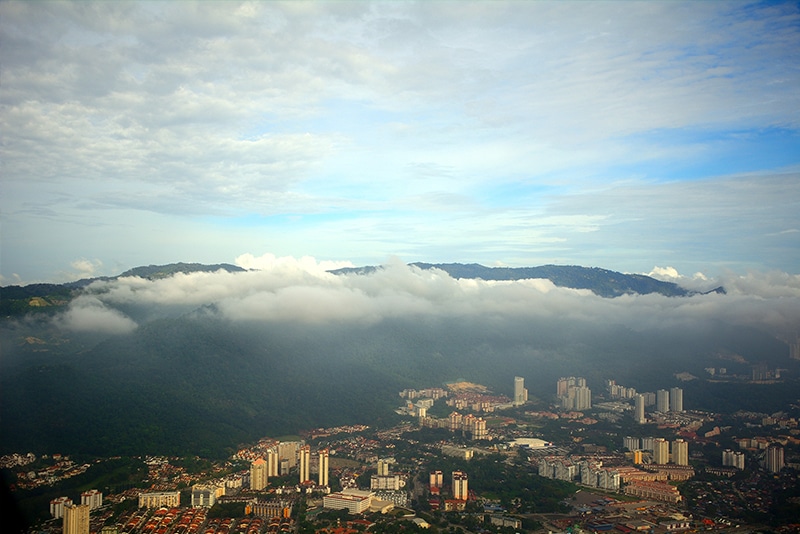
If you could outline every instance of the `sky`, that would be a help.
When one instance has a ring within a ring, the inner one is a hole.
[[[247,264],[248,258],[309,258],[333,265],[374,265],[393,261],[462,262],[515,266],[574,264],[667,277],[759,273],[800,274],[800,6],[795,2],[242,2],[0,2],[0,285],[112,275],[139,265],[186,262]]]

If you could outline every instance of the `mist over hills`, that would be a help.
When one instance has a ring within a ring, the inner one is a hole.
[[[320,264],[289,262],[261,271],[232,268],[182,270],[153,268],[134,275],[93,281],[45,314],[18,315],[0,320],[0,341],[3,347],[0,378],[0,444],[3,450],[68,451],[101,454],[146,452],[220,454],[241,442],[320,426],[391,421],[402,388],[433,386],[461,378],[483,383],[500,393],[510,394],[513,375],[525,376],[531,395],[549,401],[559,375],[582,374],[597,393],[607,377],[645,391],[677,384],[674,373],[686,371],[702,378],[704,366],[726,366],[730,373],[748,373],[755,362],[786,368],[785,376],[796,381],[797,365],[788,360],[787,341],[800,321],[800,284],[796,276],[772,274],[723,279],[728,294],[687,293],[685,297],[628,293],[606,299],[586,289],[563,288],[545,279],[494,280],[451,276],[444,268],[391,263],[378,269],[332,274]],[[689,409],[725,402],[725,392],[698,380],[684,385]],[[772,389],[768,396],[757,392],[739,400],[745,409],[783,402]]]

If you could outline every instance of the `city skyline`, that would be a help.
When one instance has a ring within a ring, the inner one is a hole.
[[[396,3],[391,2],[221,3],[27,3],[0,3],[3,84],[0,123],[4,132],[0,285],[114,275],[134,266],[177,262],[227,263],[244,256],[313,257],[338,265],[382,264],[395,255],[405,261],[462,262],[515,266],[578,264],[635,273],[715,277],[727,272],[799,272],[800,228],[795,205],[800,197],[800,96],[798,8],[796,3],[685,2],[583,3],[544,2]]]

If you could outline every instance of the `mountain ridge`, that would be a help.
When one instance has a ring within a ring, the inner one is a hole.
[[[536,279],[548,279],[557,286],[578,289],[589,289],[601,297],[612,298],[628,294],[645,294],[656,293],[672,297],[680,297],[703,293],[686,289],[673,282],[662,281],[646,275],[638,274],[627,274],[596,267],[585,267],[573,265],[547,265],[531,267],[488,267],[475,263],[466,264],[458,263],[432,263],[416,262],[408,264],[424,270],[435,269],[442,270],[454,278],[477,279],[498,281],[507,280]],[[344,268],[328,271],[334,274],[368,274],[380,268],[373,266]],[[721,286],[704,293],[725,293],[725,289]]]
[[[415,262],[408,265],[425,270],[439,269],[456,278],[508,281],[527,279],[548,279],[556,286],[577,289],[587,289],[604,298],[615,298],[623,295],[638,294],[643,295],[655,293],[670,297],[684,297],[702,293],[684,288],[675,283],[663,281],[641,274],[627,274],[602,268],[552,264],[530,267],[489,267],[476,263],[435,263]],[[125,277],[136,276],[150,280],[162,279],[181,273],[228,271],[232,273],[247,272],[244,268],[226,263],[208,264],[177,262],[168,264],[141,266],[127,270],[118,275],[82,279],[61,284],[41,283],[0,287],[0,317],[14,316],[30,312],[55,310],[66,304],[83,289],[96,281],[111,281]],[[331,274],[340,275],[354,274],[362,275],[374,272],[382,267],[364,266],[329,270]],[[707,292],[725,293],[724,288],[720,286]]]

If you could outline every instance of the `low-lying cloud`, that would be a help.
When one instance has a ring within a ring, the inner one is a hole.
[[[130,333],[138,327],[136,323],[119,311],[106,305],[99,299],[94,296],[80,296],[71,303],[69,309],[56,319],[57,324],[67,330],[78,332],[97,332],[117,335]]]
[[[793,339],[800,326],[800,276],[783,273],[749,273],[744,276],[729,274],[717,281],[703,280],[704,284],[724,285],[727,294],[711,294],[677,298],[658,295],[628,295],[612,299],[599,297],[589,291],[557,287],[550,280],[489,281],[453,278],[441,270],[422,270],[393,259],[380,269],[368,274],[333,275],[325,269],[334,265],[307,258],[295,258],[241,256],[239,264],[263,268],[235,273],[225,272],[180,274],[157,280],[129,277],[91,284],[88,295],[75,300],[61,320],[65,327],[75,330],[97,329],[115,333],[125,333],[134,329],[137,324],[123,313],[138,309],[141,323],[156,317],[184,314],[202,308],[234,322],[285,322],[313,324],[373,323],[392,318],[426,318],[535,321],[540,320],[587,321],[600,325],[619,325],[638,330],[671,326],[696,325],[701,321],[712,320],[759,328],[783,339]],[[664,269],[679,278],[677,271]]]

